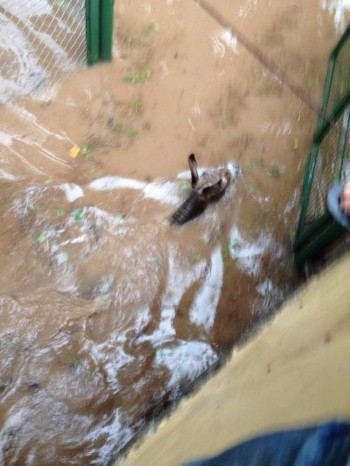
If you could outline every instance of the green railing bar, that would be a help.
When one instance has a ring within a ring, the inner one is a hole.
[[[332,117],[333,121],[334,122],[342,112],[347,105],[350,101],[350,92],[348,92],[344,97],[334,108]],[[327,132],[331,127],[331,126],[328,121],[324,121],[320,128],[317,132],[314,138],[314,143],[319,143],[325,136]]]
[[[335,67],[336,61],[333,57],[329,61],[328,69],[326,77],[324,91],[323,104],[322,108],[327,114],[328,108],[328,104],[333,78]],[[322,137],[325,132],[330,126],[329,122],[323,118],[320,117],[317,123],[316,132],[314,136],[314,142],[319,142],[322,138]]]
[[[297,267],[301,266],[308,260],[316,257],[319,255],[320,251],[324,251],[325,248],[336,241],[339,237],[343,235],[345,231],[340,225],[333,221],[323,232],[317,232],[315,237],[312,239],[310,243],[304,246],[300,252],[295,254],[294,262]]]
[[[328,211],[321,216],[316,219],[313,219],[312,223],[305,226],[300,236],[295,239],[293,246],[294,251],[297,253],[307,244],[311,237],[323,228],[325,224],[329,223],[332,219]]]
[[[100,60],[105,61],[111,61],[112,57],[113,37],[113,27],[114,5],[114,0],[100,0],[100,51],[99,49]]]
[[[86,29],[87,51],[87,62],[89,66],[96,64],[99,60],[99,34],[100,20],[99,22],[100,9],[99,0],[85,0],[86,22]]]
[[[328,71],[327,71],[324,94],[323,103],[323,109],[329,114],[328,104],[329,104],[330,91],[332,87],[335,68],[338,58],[338,56],[346,42],[350,37],[350,23],[346,30],[337,43],[330,55]],[[321,140],[329,128],[330,126],[329,122],[324,120],[320,118],[318,122],[316,132],[314,136],[314,142],[317,143]],[[332,111],[332,115],[333,121],[337,117],[344,107],[349,100],[350,96],[350,92],[348,92],[340,102],[336,105]],[[350,78],[350,72],[349,74],[349,80]]]
[[[350,135],[350,112],[349,110],[348,116],[348,120],[346,126],[345,136],[343,142],[343,146],[342,150],[343,150],[340,167],[339,172],[339,178],[340,180],[342,175],[344,164],[344,160],[348,144],[348,139]]]
[[[308,160],[307,165],[305,172],[302,191],[301,204],[301,208],[299,220],[296,243],[298,240],[298,238],[303,228],[307,212],[308,205],[310,197],[311,190],[313,183],[314,176],[316,164],[318,159],[319,147],[314,145],[311,150]]]
[[[335,59],[339,53],[340,50],[343,46],[346,41],[350,36],[350,23],[341,37],[331,53],[331,57]]]

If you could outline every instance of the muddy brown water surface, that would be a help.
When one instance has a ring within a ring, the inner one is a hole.
[[[164,403],[175,399],[227,349],[292,288],[299,280],[292,266],[290,239],[295,227],[303,170],[315,123],[315,115],[258,64],[238,43],[189,0],[148,1],[124,0],[115,3],[115,55],[113,63],[82,71],[56,86],[38,91],[32,100],[19,101],[0,108],[0,253],[2,268],[0,279],[0,449],[0,465],[108,465]],[[301,85],[308,87],[313,97],[320,100],[328,55],[339,33],[335,28],[332,2],[252,0],[221,0],[214,4]],[[232,160],[241,164],[242,175],[219,202],[210,206],[200,218],[180,228],[170,228],[167,219],[188,194],[187,154],[195,151],[200,167],[214,167]],[[76,158],[70,152],[75,145],[81,148]]]

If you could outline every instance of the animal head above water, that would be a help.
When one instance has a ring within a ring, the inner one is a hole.
[[[171,217],[170,222],[172,224],[181,225],[201,214],[209,203],[219,200],[223,195],[231,182],[236,180],[241,171],[239,166],[234,162],[229,162],[225,165],[220,167],[206,170],[199,176],[197,168],[197,162],[194,154],[190,154],[188,158],[189,167],[191,172],[191,183],[193,190],[189,196]]]

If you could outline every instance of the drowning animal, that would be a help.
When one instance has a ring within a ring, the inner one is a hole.
[[[175,211],[170,220],[170,225],[181,225],[193,219],[202,213],[210,203],[217,201],[222,197],[230,183],[236,179],[240,172],[240,167],[236,164],[232,162],[227,163],[223,168],[205,170],[200,177],[197,170],[197,162],[194,154],[190,154],[188,158],[189,167],[191,172],[191,179],[192,191],[189,196],[177,210]]]

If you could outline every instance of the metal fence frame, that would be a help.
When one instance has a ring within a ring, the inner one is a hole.
[[[344,229],[332,219],[326,208],[326,193],[331,184],[341,180],[345,161],[350,159],[350,25],[349,25],[330,55],[324,89],[323,102],[323,108],[330,121],[320,117],[318,121],[312,147],[307,160],[303,182],[299,220],[294,242],[295,264],[300,267],[307,260],[316,256],[344,233]]]

